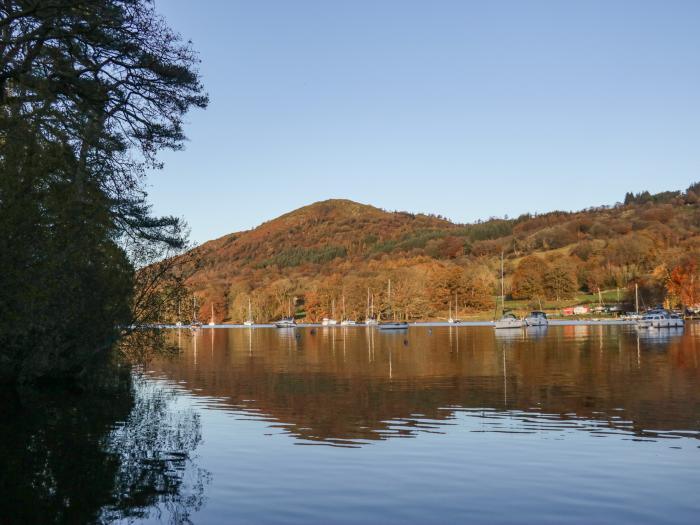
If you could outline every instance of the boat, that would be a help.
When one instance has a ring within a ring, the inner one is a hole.
[[[321,322],[322,326],[333,326],[337,325],[337,321],[335,318],[335,301],[333,298],[332,303],[332,314],[330,318],[323,318]]]
[[[525,317],[524,321],[526,326],[532,327],[537,326],[548,326],[548,319],[545,312],[541,311],[532,311],[529,315]]]
[[[284,317],[274,323],[275,327],[278,328],[294,328],[296,327],[296,323],[293,317]]]
[[[507,329],[522,328],[526,325],[523,320],[516,317],[513,313],[509,312],[505,309],[504,273],[504,256],[502,251],[501,258],[501,289],[502,317],[498,320],[495,321],[494,325],[495,329]]]
[[[457,318],[457,305],[458,303],[457,298],[457,294],[455,294],[455,316],[453,319],[452,314],[451,301],[450,299],[449,310],[449,314],[448,323],[453,324],[457,324],[461,322],[461,320]]]
[[[288,315],[275,322],[274,324],[276,328],[296,328],[296,322],[294,317],[292,314],[292,309],[291,300],[290,298],[288,309]]]
[[[404,330],[409,328],[408,322],[382,322],[376,325],[379,330]]]
[[[190,324],[190,327],[192,331],[197,331],[202,325],[202,324],[199,320],[198,322],[196,297],[197,296],[193,295],[193,320]]]
[[[181,327],[183,324],[181,320],[181,312],[180,305],[180,301],[178,298],[178,309],[177,320],[175,324],[176,327]]]
[[[244,326],[252,326],[254,323],[252,316],[252,307],[250,298],[249,297],[248,306],[248,318],[243,322]]]
[[[212,302],[211,309],[211,316],[210,320],[208,324],[210,326],[215,326],[216,324],[214,318],[214,307]]]
[[[394,320],[394,321],[379,322],[376,326],[379,330],[403,330],[408,329],[409,325],[408,322],[402,321],[398,321]],[[390,311],[392,310],[391,293],[391,280],[388,281],[387,301]],[[394,314],[394,319],[396,317]]]
[[[342,320],[340,324],[342,326],[352,326],[356,325],[356,321],[352,319],[348,319],[346,316],[345,303],[345,298],[343,294],[342,299]]]
[[[370,326],[375,326],[379,324],[379,322],[374,315],[374,311],[373,294],[370,293],[370,289],[368,287],[367,294],[367,311],[365,321],[365,325]]]
[[[515,329],[523,328],[525,325],[523,320],[518,318],[512,313],[504,313],[500,319],[496,321],[494,325],[496,329],[510,329],[517,328]]]
[[[679,315],[669,312],[664,309],[657,309],[646,312],[636,323],[636,327],[643,329],[675,328],[684,327],[684,320]]]

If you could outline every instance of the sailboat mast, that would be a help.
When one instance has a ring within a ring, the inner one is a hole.
[[[502,308],[504,311],[505,307],[505,303],[504,282],[504,252],[502,252],[501,257],[501,290]]]
[[[393,314],[393,310],[391,302],[391,281],[389,278],[388,283],[388,304],[390,312]]]
[[[639,306],[638,287],[638,283],[635,283],[635,306],[636,312],[638,315],[639,311]]]

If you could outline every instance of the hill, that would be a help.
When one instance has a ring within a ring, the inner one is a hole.
[[[300,208],[247,231],[230,234],[197,247],[193,253],[195,261],[186,267],[186,286],[198,296],[202,316],[207,320],[213,303],[216,321],[240,322],[247,316],[248,300],[252,301],[255,319],[263,322],[285,314],[292,304],[297,315],[312,321],[331,315],[335,303],[335,318],[340,318],[344,296],[346,317],[364,318],[368,293],[372,295],[376,310],[388,312],[387,283],[392,280],[392,311],[410,319],[443,317],[456,295],[461,313],[493,311],[499,290],[500,256],[504,253],[508,297],[533,305],[548,301],[572,301],[579,294],[614,288],[626,290],[638,283],[647,304],[665,301],[672,306],[700,301],[697,263],[700,259],[700,183],[682,192],[627,194],[621,203],[573,212],[554,212],[538,215],[525,214],[515,219],[493,219],[471,224],[456,224],[440,216],[388,211],[347,200],[328,200]]]

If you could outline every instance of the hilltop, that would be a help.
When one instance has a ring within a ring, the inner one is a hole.
[[[341,316],[341,299],[344,295],[347,316],[361,319],[365,314],[368,289],[378,310],[387,310],[385,287],[391,278],[393,289],[393,311],[412,319],[444,316],[451,300],[457,295],[461,313],[493,311],[498,282],[501,252],[506,259],[507,291],[510,298],[532,303],[572,300],[578,295],[613,288],[625,290],[635,282],[642,287],[645,301],[690,304],[700,299],[684,282],[700,283],[700,278],[694,279],[700,247],[699,183],[684,191],[627,194],[621,203],[573,212],[556,211],[538,215],[526,214],[514,219],[493,219],[471,224],[456,224],[440,216],[386,211],[369,205],[341,199],[327,200],[302,207],[247,231],[233,233],[205,243],[193,250],[197,263],[188,267],[186,285],[198,296],[202,315],[207,319],[213,302],[217,321],[241,321],[247,314],[248,297],[252,300],[255,317],[260,321],[272,319],[286,312],[291,301],[297,314],[313,321],[330,314],[335,301],[337,318]]]

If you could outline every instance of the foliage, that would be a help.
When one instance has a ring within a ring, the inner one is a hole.
[[[96,353],[108,347],[118,334],[118,325],[130,324],[134,266],[144,260],[131,258],[133,246],[140,246],[136,253],[157,252],[143,246],[164,246],[173,251],[185,248],[183,226],[176,217],[152,217],[143,188],[144,170],[160,167],[155,154],[163,148],[179,149],[184,139],[181,120],[189,108],[207,105],[195,67],[197,60],[191,48],[167,27],[149,0],[55,0],[50,2],[0,1],[0,31],[4,43],[0,49],[0,285],[0,380],[28,380],[75,376]]]
[[[500,294],[500,253],[506,253],[506,289],[515,298],[532,302],[573,300],[577,293],[620,288],[620,300],[630,300],[628,289],[638,282],[642,300],[649,304],[668,298],[674,307],[681,297],[669,287],[671,270],[684,262],[682,257],[700,254],[697,184],[683,192],[671,192],[644,202],[588,209],[578,212],[558,212],[460,225],[429,215],[388,212],[350,201],[330,200],[308,206],[252,229],[206,243],[195,251],[203,262],[199,267],[189,266],[186,284],[196,292],[206,316],[212,301],[227,320],[240,322],[247,317],[248,297],[252,299],[255,320],[267,321],[286,313],[288,298],[297,298],[298,313],[313,321],[330,316],[334,299],[337,319],[341,317],[341,301],[345,296],[346,316],[361,320],[367,316],[367,296],[374,297],[375,311],[414,319],[444,317],[456,294],[460,313],[492,310],[495,296]],[[392,305],[387,298],[387,284],[391,278],[393,292]],[[282,299],[276,289],[281,281],[286,283]],[[660,265],[669,270],[656,272]]]

